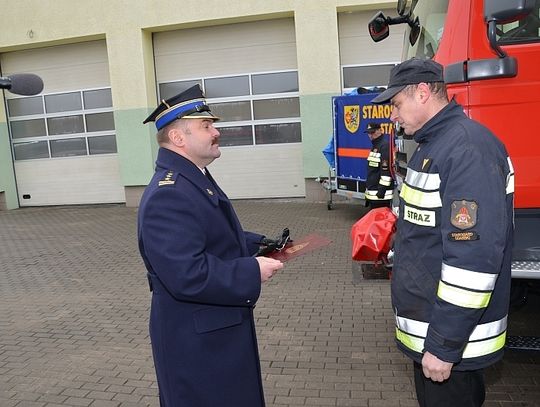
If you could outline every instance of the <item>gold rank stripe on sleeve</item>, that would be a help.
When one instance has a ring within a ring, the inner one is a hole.
[[[462,356],[464,359],[488,355],[502,349],[505,343],[507,323],[507,315],[499,320],[477,325],[471,334]],[[429,326],[429,323],[402,317],[396,315],[396,338],[406,347],[418,353],[422,353]]]

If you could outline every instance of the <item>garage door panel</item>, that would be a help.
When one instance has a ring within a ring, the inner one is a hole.
[[[290,18],[196,28],[157,33],[153,36],[157,83],[162,85],[159,89],[167,89],[166,83],[174,87],[174,82],[197,80],[207,86],[208,103],[220,105],[226,111],[226,102],[245,107],[241,114],[241,124],[225,115],[219,123],[220,131],[228,137],[242,140],[242,144],[251,143],[247,145],[222,148],[222,156],[210,166],[212,173],[221,186],[231,198],[297,197],[305,195],[305,183],[303,175],[303,159],[300,132],[292,132],[296,138],[289,140],[285,137],[287,126],[299,125],[299,109],[272,110],[272,106],[261,106],[261,100],[276,99],[275,106],[294,105],[298,97],[297,84],[288,89],[257,91],[253,81],[263,80],[259,73],[274,73],[297,78],[297,62],[294,20]],[[246,85],[242,92],[236,92],[238,88],[231,85],[232,92],[226,85],[223,94],[212,94],[212,82],[228,83],[236,81],[240,75],[244,77]],[[257,137],[258,131],[266,130],[267,138]],[[268,116],[257,114],[261,108]]]
[[[190,79],[202,76],[220,76],[238,73],[292,69],[296,69],[296,49],[294,44],[268,45],[265,50],[251,50],[250,59],[246,59],[246,50],[240,49],[226,49],[205,51],[201,50],[186,54],[178,54],[159,57],[160,70],[159,77],[161,82],[179,80],[178,73],[181,68],[182,78]],[[208,61],[202,66],[201,61]]]
[[[6,53],[1,55],[1,59],[3,74],[23,72],[30,72],[38,75],[43,79],[44,85],[43,93],[50,93],[78,89],[110,86],[109,71],[106,45],[105,41],[93,41],[81,43]]]
[[[78,43],[4,53],[0,57],[1,64],[6,73],[31,72],[41,76],[45,85],[42,94],[29,98],[20,98],[16,95],[6,94],[10,111],[10,123],[13,149],[15,157],[14,165],[20,206],[27,206],[103,203],[125,202],[124,189],[120,176],[119,163],[116,146],[107,52],[105,40]],[[43,123],[36,132],[32,133],[28,123],[33,121]],[[37,109],[28,108],[34,99]],[[87,126],[82,125],[85,118]]]
[[[154,49],[156,64],[156,75],[159,82],[181,79],[179,75],[183,78],[226,75],[234,73],[280,69],[293,69],[297,67],[296,47],[294,21],[290,19],[282,19],[261,21],[163,32],[154,34]]]
[[[15,161],[15,169],[18,180],[18,193],[21,206],[63,205],[68,204],[113,203],[126,201],[120,175],[120,169],[117,155],[111,155],[103,156],[73,157],[60,159]],[[25,195],[31,198],[25,200]]]
[[[302,156],[302,144],[292,144],[290,145],[273,145],[249,147],[221,148],[222,156],[209,166],[212,175],[231,199],[279,197],[300,197],[305,196],[305,182],[303,177]]]

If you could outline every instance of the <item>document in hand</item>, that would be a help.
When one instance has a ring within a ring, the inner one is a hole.
[[[296,239],[292,242],[288,242],[286,246],[280,251],[272,252],[266,256],[285,262],[330,244],[332,241],[318,234],[310,234],[300,239]]]

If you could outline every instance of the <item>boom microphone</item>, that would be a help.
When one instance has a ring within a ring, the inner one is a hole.
[[[16,94],[29,96],[39,94],[43,89],[44,85],[42,79],[38,76],[34,74],[14,74],[9,76],[4,77],[0,77],[0,89],[4,89],[8,90],[12,93]]]

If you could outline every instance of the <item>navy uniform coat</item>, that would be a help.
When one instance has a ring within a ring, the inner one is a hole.
[[[139,209],[138,224],[139,249],[145,263],[152,288],[150,335],[162,406],[173,407],[252,407],[265,406],[253,315],[253,308],[259,296],[261,287],[260,269],[254,255],[262,236],[243,231],[228,199],[215,183],[190,161],[169,150],[161,148],[158,153],[156,172],[143,195]]]

